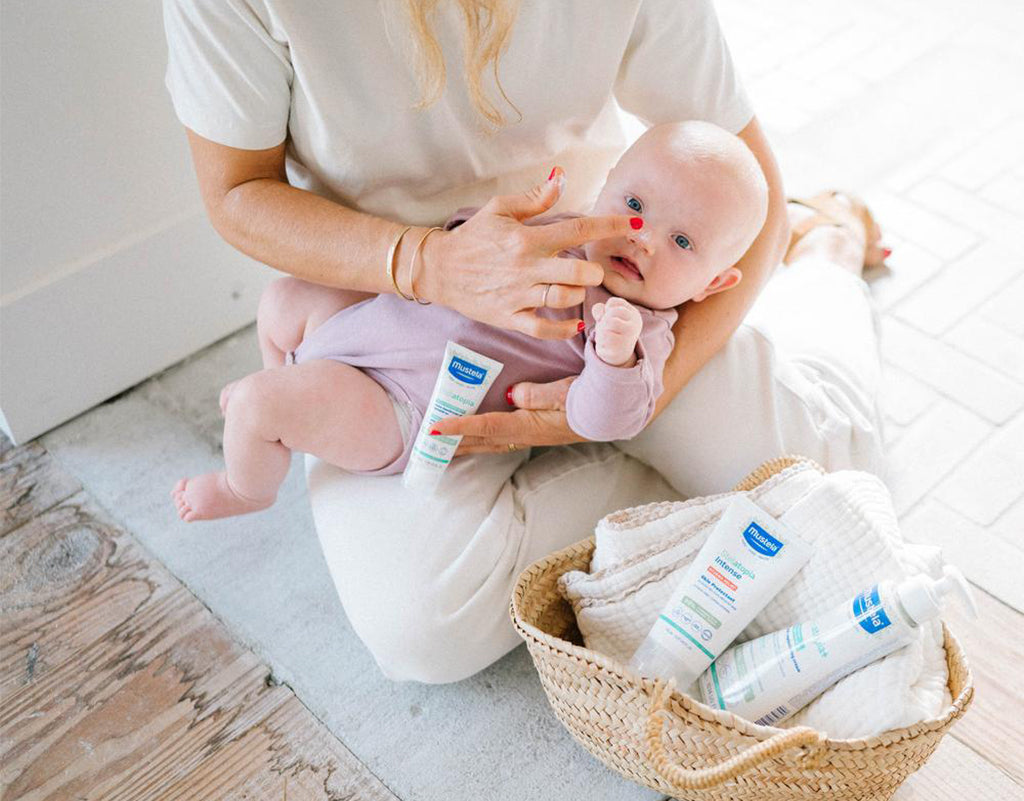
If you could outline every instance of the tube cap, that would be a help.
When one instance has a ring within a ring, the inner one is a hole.
[[[939,616],[942,610],[941,601],[944,596],[957,593],[973,619],[978,616],[977,608],[968,583],[960,570],[952,565],[945,565],[943,572],[943,577],[936,580],[924,574],[914,576],[900,583],[896,590],[901,604],[906,612],[918,625]]]

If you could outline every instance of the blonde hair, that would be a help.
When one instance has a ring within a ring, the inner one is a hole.
[[[475,110],[498,130],[506,125],[506,118],[485,95],[482,86],[482,75],[488,64],[492,65],[495,81],[502,96],[515,110],[521,120],[523,115],[503,91],[498,74],[499,61],[507,48],[513,26],[516,20],[521,0],[453,0],[459,4],[464,24],[463,69],[471,102]],[[404,5],[410,22],[416,59],[416,74],[420,84],[421,99],[412,107],[418,111],[428,108],[440,99],[446,83],[447,73],[443,52],[433,31],[431,18],[435,13],[441,0],[404,0]]]

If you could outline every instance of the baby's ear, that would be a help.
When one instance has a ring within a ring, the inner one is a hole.
[[[699,302],[712,295],[735,287],[742,280],[742,274],[740,270],[734,267],[731,267],[718,274],[705,288],[691,299],[692,301]]]

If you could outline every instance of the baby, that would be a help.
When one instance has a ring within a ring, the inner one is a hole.
[[[306,336],[281,367],[264,369],[228,386],[222,398],[226,470],[180,480],[171,492],[180,517],[188,522],[254,512],[271,506],[289,468],[291,450],[305,451],[351,472],[385,475],[403,472],[427,407],[446,342],[449,338],[504,364],[500,383],[547,382],[578,375],[567,395],[566,412],[570,428],[587,439],[607,441],[633,437],[649,422],[662,389],[662,370],[674,344],[672,330],[678,305],[730,289],[742,279],[735,265],[759,233],[767,214],[767,184],[753,154],[740,139],[710,123],[692,121],[654,126],[637,139],[610,171],[591,214],[626,214],[643,217],[643,228],[627,236],[593,241],[559,255],[586,259],[605,268],[603,286],[587,288],[582,307],[539,309],[537,313],[554,320],[583,319],[585,328],[571,340],[550,341],[480,323],[440,305],[421,306],[386,293],[341,310]],[[509,411],[504,395],[492,386],[477,412]],[[470,218],[477,209],[459,209],[445,225],[448,231]],[[550,223],[577,214],[532,218],[530,225]]]

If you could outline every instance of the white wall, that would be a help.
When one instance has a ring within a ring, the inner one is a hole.
[[[182,126],[177,122],[163,83],[166,54],[160,2],[131,0],[4,0],[0,12],[0,426],[17,442],[28,440],[253,320],[259,291],[274,273],[238,253],[217,237],[204,216]]]

